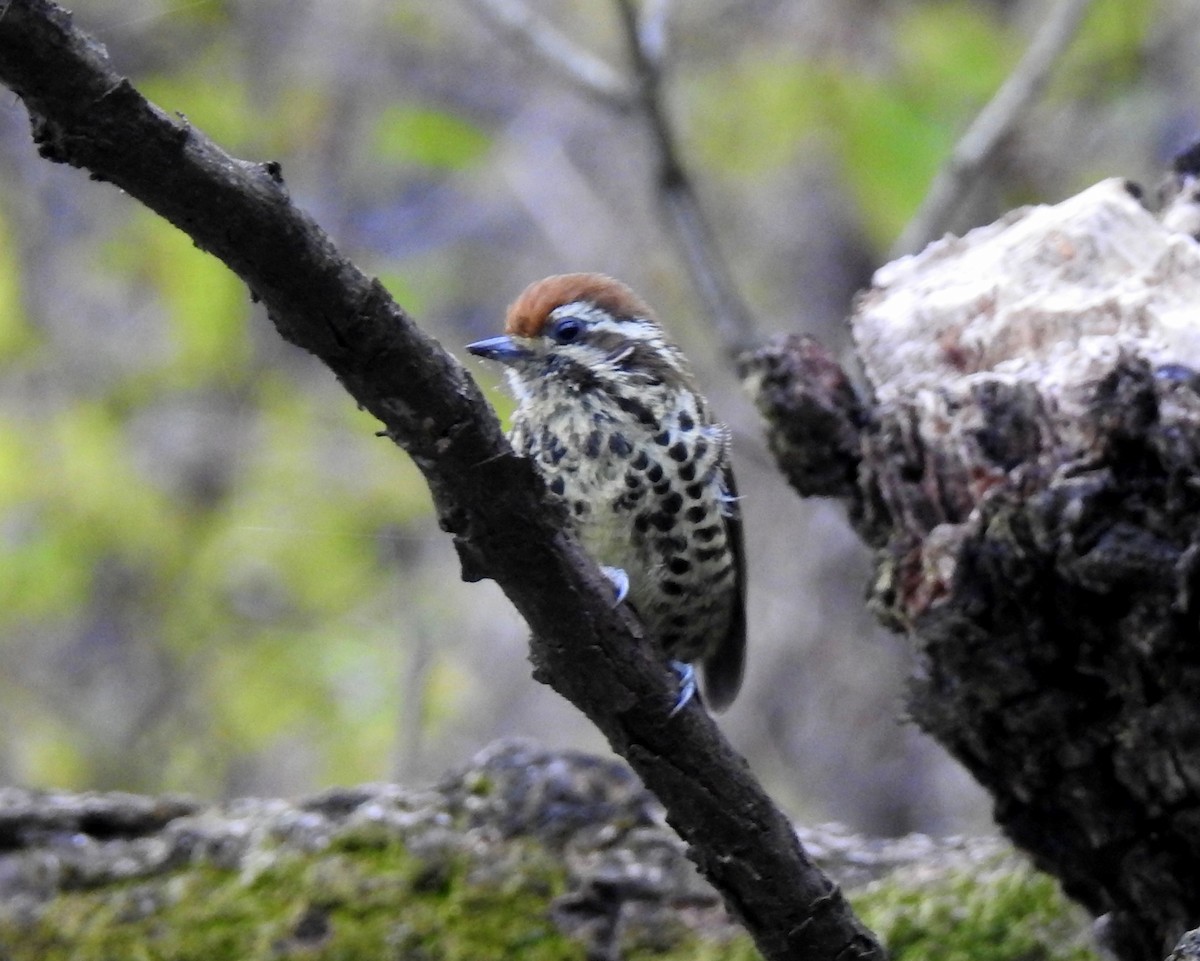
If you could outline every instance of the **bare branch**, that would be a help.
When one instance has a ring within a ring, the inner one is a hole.
[[[634,102],[636,94],[630,82],[606,62],[578,44],[528,7],[524,0],[470,0],[470,4],[480,16],[523,49],[532,53],[556,73],[587,94],[621,110],[628,109]]]
[[[1044,23],[1021,60],[993,97],[973,121],[935,177],[919,209],[891,248],[888,260],[915,252],[944,233],[956,209],[982,175],[998,149],[1048,82],[1052,70],[1075,35],[1093,0],[1062,0]]]
[[[661,69],[666,57],[671,0],[651,0],[641,17],[633,0],[616,0],[636,78],[631,84],[603,61],[588,52],[536,14],[521,0],[470,0],[480,14],[520,46],[531,51],[568,82],[618,110],[638,109],[644,116],[654,141],[659,167],[657,189],[696,293],[731,359],[759,343],[752,315],[738,292],[726,262],[720,254],[691,179],[683,165],[669,121],[661,101]]]
[[[557,522],[531,464],[513,454],[472,378],[395,304],[379,282],[366,276],[340,253],[318,225],[289,201],[278,164],[253,164],[231,157],[196,129],[147,102],[114,68],[100,44],[75,30],[68,13],[46,0],[12,0],[0,9],[0,80],[23,99],[42,156],[88,170],[95,179],[111,182],[189,234],[198,246],[226,262],[261,300],[282,337],[320,357],[361,405],[383,423],[386,434],[406,449],[426,477],[443,529],[453,534],[467,579],[493,577],[534,631],[530,649],[536,675],[573,702],[592,720],[662,802],[691,855],[770,959],[883,959],[882,948],[854,916],[835,884],[811,863],[787,818],[775,806],[706,713],[696,704],[669,719],[674,696],[670,674],[626,608],[614,608],[600,572]]]
[[[638,100],[654,140],[659,163],[658,189],[681,250],[694,287],[730,357],[735,358],[759,341],[752,314],[739,293],[727,263],[720,253],[691,178],[684,165],[661,96],[661,55],[665,41],[665,5],[659,5],[651,29],[643,30],[634,0],[616,0],[638,84]]]

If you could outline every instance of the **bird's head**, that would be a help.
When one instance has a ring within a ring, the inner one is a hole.
[[[650,308],[626,285],[610,277],[592,272],[550,276],[527,287],[508,309],[504,334],[466,345],[468,352],[507,365],[515,386],[526,389],[547,379],[558,385],[584,390],[614,379],[635,386],[648,387],[691,379],[679,350],[665,338]]]

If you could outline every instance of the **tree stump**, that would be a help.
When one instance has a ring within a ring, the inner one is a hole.
[[[857,391],[833,358],[808,338],[790,337],[751,355],[743,368],[780,464],[801,494],[838,495],[878,559],[870,601],[885,623],[908,634],[920,655],[908,702],[914,719],[953,753],[993,795],[999,826],[1095,915],[1106,915],[1109,942],[1125,961],[1162,958],[1200,916],[1200,378],[1200,245],[1146,210],[1131,185],[1110,179],[1058,205],[1022,209],[960,238],[947,238],[881,269],[850,318],[865,385]]]

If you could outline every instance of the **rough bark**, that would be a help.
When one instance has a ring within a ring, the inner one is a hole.
[[[1125,961],[1162,958],[1200,916],[1200,488],[1200,322],[1200,248],[1192,237],[1165,228],[1121,181],[1107,181],[1055,207],[1031,208],[882,268],[851,320],[867,389],[857,400],[813,344],[794,338],[767,347],[745,369],[785,471],[799,491],[842,495],[864,539],[878,550],[872,603],[886,623],[908,634],[921,656],[909,697],[912,716],[966,765],[994,797],[996,818],[1007,834],[1095,915],[1106,915],[1109,942]],[[815,445],[802,437],[815,424],[823,435]],[[808,454],[790,456],[798,432]]]
[[[251,164],[229,156],[181,117],[171,117],[149,103],[114,69],[101,45],[75,30],[68,13],[44,0],[12,0],[0,7],[0,80],[17,94],[30,112],[36,142],[44,157],[86,169],[96,179],[112,182],[190,235],[199,247],[220,258],[244,280],[283,337],[318,356],[424,472],[443,528],[453,534],[467,579],[494,577],[532,628],[535,673],[585,712],[662,801],[695,860],[770,958],[880,958],[881,948],[850,911],[836,885],[812,865],[791,827],[699,706],[668,718],[674,697],[672,677],[625,608],[613,609],[606,584],[575,543],[560,530],[529,464],[513,455],[476,386],[458,362],[413,324],[377,281],[364,275],[342,255],[319,227],[290,203],[278,163]]]

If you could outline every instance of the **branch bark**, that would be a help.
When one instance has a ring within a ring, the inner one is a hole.
[[[184,119],[170,117],[146,101],[112,66],[102,46],[73,28],[69,14],[45,0],[14,0],[0,7],[0,81],[17,93],[27,107],[41,155],[88,170],[93,178],[113,183],[190,235],[198,246],[226,262],[265,306],[280,336],[318,356],[418,465],[429,485],[442,527],[453,536],[467,580],[494,577],[532,628],[534,672],[584,711],[662,801],[691,855],[770,959],[882,958],[881,947],[850,911],[838,889],[805,855],[788,820],[778,811],[705,712],[696,706],[668,719],[673,696],[667,671],[627,611],[611,607],[607,586],[576,544],[557,526],[530,465],[513,454],[475,384],[458,362],[418,328],[379,284],[347,261],[317,224],[290,203],[278,163],[253,164],[230,157]]]

